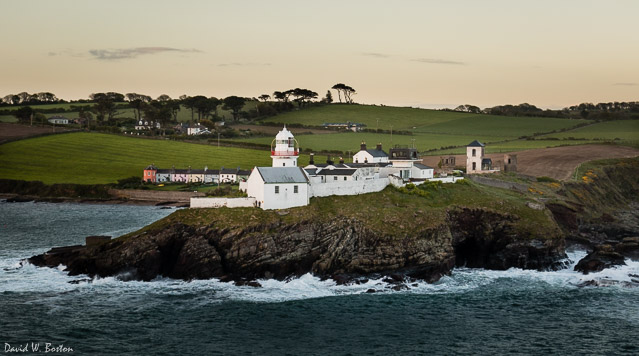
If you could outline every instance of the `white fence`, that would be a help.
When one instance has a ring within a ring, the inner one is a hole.
[[[459,180],[463,180],[465,178],[461,177],[451,176],[450,177],[436,178],[431,178],[427,181],[440,181],[443,183],[454,183]]]
[[[312,183],[310,186],[310,197],[323,197],[333,195],[355,195],[381,191],[389,184],[389,180],[386,178],[381,179],[362,180],[352,181],[341,181],[333,183]]]
[[[215,208],[226,207],[230,208],[245,207],[254,207],[256,203],[256,199],[251,197],[247,198],[190,198],[190,208]]]

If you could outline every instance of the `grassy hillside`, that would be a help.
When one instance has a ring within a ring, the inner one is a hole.
[[[300,135],[296,136],[302,148],[316,151],[325,150],[338,150],[343,151],[358,150],[361,141],[365,141],[372,146],[380,142],[387,148],[394,144],[407,145],[415,145],[420,151],[424,151],[468,144],[476,139],[486,143],[494,143],[519,139],[519,137],[570,129],[576,126],[590,123],[592,121],[548,118],[514,117],[471,114],[466,113],[395,107],[356,105],[325,105],[286,113],[267,119],[266,122],[274,122],[288,124],[320,125],[329,122],[354,122],[366,124],[369,130],[382,129],[386,133],[339,133],[323,135]],[[272,137],[240,139],[242,141],[267,144],[271,142]],[[391,125],[394,132],[392,139],[389,132]],[[399,135],[398,131],[411,133]],[[294,134],[296,129],[292,128]]]
[[[256,165],[271,165],[270,153],[266,151],[210,146],[160,140],[155,140],[89,133],[72,133],[28,139],[0,145],[0,178],[27,180],[38,180],[47,184],[58,183],[72,183],[87,184],[108,183],[132,176],[141,176],[143,168],[152,163],[161,168],[171,168],[172,164],[177,168],[191,167],[201,169],[206,165],[211,169],[217,169],[221,167],[239,167],[249,169]]]

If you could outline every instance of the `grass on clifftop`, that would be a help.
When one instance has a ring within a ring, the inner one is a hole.
[[[156,230],[173,223],[178,222],[196,226],[213,225],[239,231],[255,226],[267,226],[282,223],[290,225],[302,222],[320,222],[327,223],[334,219],[343,217],[356,219],[381,236],[391,236],[397,238],[436,228],[447,222],[447,210],[457,207],[486,208],[505,214],[511,214],[521,217],[515,226],[521,237],[550,238],[557,235],[557,228],[545,211],[535,210],[526,206],[526,201],[532,201],[529,196],[507,190],[487,187],[470,182],[452,184],[435,184],[424,190],[425,194],[419,195],[389,187],[381,192],[352,196],[335,196],[320,198],[312,198],[309,206],[287,209],[287,215],[281,215],[276,211],[266,211],[254,208],[186,209],[178,211],[142,230]]]
[[[61,183],[94,184],[113,183],[120,179],[136,176],[142,177],[143,169],[152,163],[161,168],[186,168],[203,169],[206,164],[211,169],[218,169],[223,166],[229,168],[239,167],[249,170],[256,166],[271,166],[270,151],[210,146],[163,140],[145,139],[94,133],[70,133],[27,139],[0,145],[0,178],[43,182],[47,184]]]

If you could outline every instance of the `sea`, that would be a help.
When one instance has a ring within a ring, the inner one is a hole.
[[[189,282],[162,278],[150,282],[122,281],[115,278],[90,279],[85,276],[67,276],[62,265],[57,268],[39,268],[24,262],[27,257],[42,253],[55,246],[82,244],[86,235],[121,236],[166,216],[176,210],[144,206],[35,203],[0,203],[0,352],[23,354],[36,353],[106,355],[507,355],[639,355],[639,288],[626,286],[639,272],[639,262],[627,261],[627,265],[584,276],[571,269],[586,251],[569,251],[568,269],[544,272],[516,269],[503,271],[457,268],[434,285],[419,281],[407,290],[394,291],[380,279],[359,285],[343,286],[308,275],[286,281],[260,280],[262,287],[237,286],[214,279]],[[606,281],[605,286],[581,286],[588,280]]]

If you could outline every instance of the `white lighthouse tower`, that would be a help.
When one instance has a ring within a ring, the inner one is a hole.
[[[271,145],[272,167],[297,167],[297,162],[299,154],[299,147],[291,132],[287,130],[285,126],[276,136]]]

